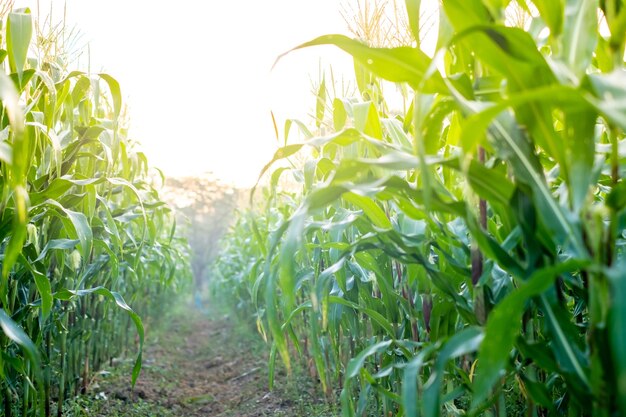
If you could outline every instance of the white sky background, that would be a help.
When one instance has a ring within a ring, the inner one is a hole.
[[[332,64],[336,76],[342,72],[351,74],[352,59],[331,47],[319,47],[287,55],[272,72],[272,65],[278,54],[325,33],[346,33],[346,26],[340,14],[338,0],[241,0],[237,1],[93,0],[39,0],[41,16],[48,15],[52,3],[54,20],[62,18],[63,6],[67,2],[67,25],[76,27],[82,34],[79,45],[90,44],[91,72],[107,72],[118,80],[130,112],[131,137],[141,142],[151,164],[160,168],[168,175],[187,175],[213,171],[219,178],[240,186],[249,186],[254,183],[263,165],[270,160],[276,148],[276,140],[269,110],[274,111],[282,136],[282,124],[286,118],[306,119],[307,113],[314,109],[315,98],[311,93],[311,79],[317,80],[321,58],[322,69]],[[37,0],[16,0],[16,7],[30,7],[34,14],[37,10]],[[88,61],[84,56],[81,66]]]
[[[275,114],[282,141],[284,121],[290,117],[310,123],[308,115],[314,110],[316,98],[311,91],[311,81],[319,82],[320,69],[328,71],[332,64],[335,80],[345,79],[353,84],[352,58],[335,47],[323,46],[296,51],[282,59],[272,72],[271,67],[277,56],[299,44],[325,34],[340,33],[348,35],[347,26],[340,13],[340,0],[39,0],[39,10],[43,18],[52,11],[53,21],[61,21],[66,4],[68,29],[74,27],[81,33],[78,46],[89,45],[89,60],[86,50],[78,63],[84,71],[90,61],[92,73],[107,72],[120,82],[125,103],[129,108],[131,138],[140,142],[152,165],[162,169],[167,176],[192,175],[212,171],[222,180],[244,187],[253,185],[261,169],[271,158],[277,146],[270,110]],[[15,7],[29,7],[37,14],[37,0],[16,0]],[[436,4],[436,0],[423,2],[429,10]]]

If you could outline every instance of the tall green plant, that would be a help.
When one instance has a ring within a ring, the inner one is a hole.
[[[256,310],[263,328],[271,335],[272,350],[289,366],[295,354],[310,357],[326,390],[340,389],[344,415],[447,415],[626,415],[626,354],[623,343],[624,315],[624,155],[621,149],[626,127],[624,49],[626,10],[619,1],[532,2],[538,13],[531,15],[530,2],[443,0],[435,59],[415,47],[374,48],[340,35],[321,36],[294,49],[333,44],[351,55],[376,84],[380,78],[410,87],[415,92],[408,113],[392,118],[377,101],[333,100],[332,120],[336,133],[279,148],[271,164],[307,148],[313,157],[295,172],[303,182],[302,197],[273,192],[266,211],[235,227],[232,236],[249,233],[245,258],[237,245],[229,245],[219,265],[222,284]],[[526,30],[511,26],[506,19],[508,6],[524,9],[530,23]],[[600,35],[597,16],[602,16],[610,35]],[[409,11],[419,10],[419,2],[407,1]],[[273,172],[273,179],[287,171],[281,167]]]
[[[188,276],[185,245],[175,237],[170,209],[159,198],[144,155],[134,149],[121,119],[122,101],[119,83],[108,74],[61,73],[50,63],[27,59],[33,26],[29,9],[12,11],[7,17],[4,48],[0,52],[0,99],[3,105],[0,120],[0,248],[2,268],[0,289],[0,416],[50,416],[54,401],[61,416],[63,400],[85,389],[94,371],[130,344],[129,331],[133,326],[138,333],[138,356],[131,376],[133,386],[140,372],[144,329],[140,317],[153,315],[166,305],[176,287],[184,284]]]

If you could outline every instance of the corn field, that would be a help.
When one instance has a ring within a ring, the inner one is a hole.
[[[163,311],[173,291],[186,284],[189,276],[185,244],[174,235],[175,226],[168,207],[160,199],[146,158],[127,137],[120,87],[111,75],[64,71],[61,63],[51,59],[35,59],[38,46],[34,38],[33,20],[28,8],[9,12],[3,22],[0,56],[0,99],[3,105],[0,120],[0,257],[2,267],[0,289],[0,416],[62,416],[64,401],[87,388],[94,371],[127,348],[134,350],[137,356],[131,379],[134,385],[140,371],[144,329],[141,317],[151,317]],[[129,305],[139,306],[135,311]]]
[[[262,208],[242,213],[225,242],[216,268],[212,291],[230,298],[242,316],[254,319],[261,335],[268,341],[271,375],[280,360],[288,370],[299,362],[310,368],[329,399],[341,402],[343,416],[595,416],[626,416],[626,187],[625,183],[626,79],[624,48],[626,36],[626,5],[620,0],[442,0],[435,56],[431,57],[420,49],[420,1],[406,0],[412,46],[376,47],[339,35],[325,35],[294,48],[282,60],[297,59],[298,49],[332,44],[354,57],[358,97],[333,97],[325,82],[320,84],[315,115],[319,136],[302,129],[306,141],[289,141],[289,132],[300,125],[289,120],[280,136],[283,143],[263,171],[272,186],[253,195]],[[390,113],[383,91],[385,82],[397,83],[406,93],[406,111]],[[278,185],[286,175],[298,183],[297,191],[282,190]],[[525,18],[522,23],[510,18],[512,8]],[[12,184],[19,189],[23,177],[15,173]]]

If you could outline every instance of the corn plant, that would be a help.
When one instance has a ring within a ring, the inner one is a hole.
[[[149,317],[161,311],[177,287],[184,285],[189,275],[185,245],[176,236],[170,210],[160,199],[145,155],[135,150],[124,125],[120,85],[108,74],[64,73],[56,61],[29,59],[33,22],[28,8],[8,13],[0,56],[0,99],[2,103],[0,122],[0,248],[2,269],[0,292],[0,416],[50,416],[55,402],[58,416],[62,416],[64,400],[85,390],[94,371],[133,344],[130,330],[136,329],[138,354],[131,378],[133,386],[140,372],[144,329],[140,315]]]
[[[266,209],[246,215],[234,229],[218,267],[218,287],[229,291],[258,316],[259,327],[271,343],[270,367],[279,356],[288,368],[297,356],[313,365],[321,385],[330,397],[339,392],[344,416],[379,415],[433,416],[450,415],[608,416],[626,415],[626,293],[624,151],[626,80],[624,56],[626,9],[621,1],[533,1],[443,0],[440,7],[439,34],[434,58],[414,46],[373,47],[341,35],[324,35],[293,49],[332,44],[353,56],[358,75],[368,81],[359,85],[361,98],[318,99],[318,118],[335,133],[280,147],[261,175],[271,170],[273,184],[289,170],[302,184],[302,193],[295,195],[271,188]],[[392,81],[413,92],[407,111],[399,115],[388,115],[380,87],[381,80]],[[274,163],[306,151],[311,157],[302,167],[271,169]],[[419,39],[419,0],[406,0],[413,39]],[[513,7],[524,19],[509,19]],[[524,29],[514,26],[517,21],[528,22]]]

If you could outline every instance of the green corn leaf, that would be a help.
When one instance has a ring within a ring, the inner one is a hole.
[[[426,363],[427,358],[435,351],[436,345],[429,345],[423,349],[408,363],[404,369],[402,384],[402,402],[406,416],[407,417],[420,417],[420,398],[417,394],[418,390],[418,379],[419,373]]]
[[[30,338],[29,338],[21,327],[11,319],[3,309],[0,309],[0,327],[5,335],[19,346],[32,363],[35,370],[38,375],[41,375],[40,370],[40,355],[37,348]]]
[[[0,72],[0,96],[5,114],[7,115],[10,128],[7,132],[12,139],[12,146],[10,153],[10,160],[11,164],[6,172],[8,173],[2,198],[3,210],[11,198],[13,202],[11,231],[8,235],[9,239],[4,251],[4,256],[2,264],[2,279],[0,283],[0,300],[5,306],[9,304],[8,296],[9,286],[9,274],[18,260],[27,237],[28,207],[28,195],[26,189],[25,178],[29,163],[29,153],[28,132],[24,127],[24,115],[19,102],[19,98],[13,82],[4,72]],[[4,316],[2,325],[9,338],[13,340],[21,346],[32,361],[38,363],[38,357],[32,348],[30,341],[12,321],[2,312]],[[20,39],[15,38],[24,27],[21,26],[23,18],[16,15],[8,18],[13,20],[13,29],[7,28],[8,32],[12,32],[12,41],[18,42],[11,54],[20,53]],[[39,367],[36,363],[35,368],[39,374]],[[5,144],[5,154],[9,151]],[[5,213],[11,213],[8,209]]]
[[[410,28],[413,36],[417,43],[418,49],[420,45],[420,12],[421,0],[406,0],[405,4],[406,6],[408,19]]]
[[[598,0],[566,0],[563,33],[563,58],[570,71],[579,79],[584,76],[593,56],[596,46],[598,31],[598,20],[597,16],[598,4]],[[553,3],[560,3],[558,0]]]
[[[448,361],[466,354],[476,351],[479,347],[485,336],[481,329],[476,327],[467,327],[450,338],[443,346],[436,359],[433,374],[425,385],[422,404],[423,414],[426,417],[440,416],[441,386],[443,379],[444,368]]]
[[[459,1],[461,0],[447,0],[443,2],[443,9],[452,23],[461,25],[457,29],[458,32],[471,26],[491,23],[491,17],[487,8],[486,8],[481,0]]]
[[[257,182],[251,191],[250,198],[252,199],[255,190],[259,182],[263,176],[271,167],[275,162],[293,155],[299,151],[303,146],[303,144],[293,144],[291,145],[287,145],[278,149],[275,153],[271,161],[266,164],[262,169],[258,177]]]
[[[280,356],[289,372],[291,369],[291,363],[287,343],[280,319],[278,305],[278,279],[276,271],[272,267],[270,261],[277,247],[279,241],[291,225],[289,222],[285,222],[274,232],[265,264],[264,275],[266,279],[265,288],[266,311],[268,324],[273,337],[273,348]],[[291,264],[292,259],[281,259],[281,268],[283,273],[289,274],[293,267]],[[293,282],[293,278],[288,275],[285,276],[283,285],[290,286]],[[294,252],[296,244],[292,242],[291,249],[284,258],[287,258]],[[291,294],[291,299],[293,302],[295,295]],[[270,380],[271,385],[274,382]]]
[[[374,355],[379,354],[388,350],[392,343],[391,339],[371,345],[362,351],[356,356],[350,360],[346,369],[346,379],[352,379],[358,376],[366,361],[370,356]]]
[[[16,262],[22,250],[23,245],[26,240],[27,234],[27,224],[28,218],[27,213],[28,197],[25,189],[21,186],[15,186],[13,191],[14,195],[14,200],[15,206],[12,225],[12,233],[5,251],[4,256],[2,270],[2,285],[0,285],[0,296],[4,298],[9,273]]]
[[[69,301],[77,297],[82,297],[93,294],[102,296],[115,302],[117,306],[126,312],[134,323],[139,337],[139,349],[132,372],[131,384],[134,388],[142,366],[142,357],[144,341],[144,327],[141,319],[128,305],[120,294],[109,290],[103,287],[97,287],[93,288],[80,290],[74,290],[64,289],[55,293],[54,297],[60,300]]]
[[[78,104],[85,99],[88,92],[91,86],[91,83],[89,79],[83,72],[77,72],[72,75],[77,78],[77,80],[71,93],[72,103]]]
[[[592,93],[584,97],[609,121],[626,131],[626,91],[623,86],[626,81],[626,72],[623,68],[607,74],[589,74],[586,81],[583,86]]]
[[[405,82],[417,89],[422,89],[427,93],[446,91],[440,74],[436,73],[426,79],[426,73],[430,66],[431,59],[419,49],[408,47],[386,48],[371,48],[360,42],[341,35],[325,35],[300,45],[288,52],[278,57],[277,61],[289,52],[308,47],[319,45],[335,45],[351,55],[368,70],[380,77],[391,82]]]
[[[491,390],[501,376],[518,335],[521,327],[522,316],[525,311],[525,304],[532,298],[542,293],[552,286],[556,278],[562,273],[574,270],[578,270],[586,266],[589,262],[572,260],[554,267],[541,269],[536,272],[516,290],[511,293],[496,306],[489,316],[485,330],[485,337],[489,342],[481,345],[478,356],[478,363],[473,388],[472,406],[476,407],[486,398],[490,395]]]
[[[374,310],[369,308],[363,307],[357,304],[343,299],[339,297],[333,296],[329,296],[328,301],[332,303],[344,305],[355,309],[362,312],[367,315],[387,332],[388,336],[395,339],[395,336],[392,324],[381,314]]]
[[[30,13],[30,9],[26,8],[9,13],[7,18],[6,33],[7,50],[9,59],[9,65],[12,73],[17,73],[21,83],[22,76],[32,35],[32,18]]]
[[[550,410],[551,412],[556,413],[555,408],[550,396],[549,389],[542,382],[538,382],[534,380],[523,374],[521,378],[526,391],[534,403],[535,403]]]
[[[542,18],[550,30],[550,35],[556,39],[562,32],[565,9],[564,0],[534,0],[533,3],[537,8]]]
[[[368,136],[378,139],[382,139],[383,134],[378,113],[373,103],[365,102],[352,105],[355,126],[358,130]]]
[[[626,413],[626,335],[624,331],[626,324],[626,306],[623,301],[626,296],[626,277],[624,274],[624,262],[622,261],[613,268],[609,274],[612,294],[611,299],[613,306],[608,323],[609,327],[609,338],[613,362],[615,367],[616,383],[616,387],[618,402],[618,406],[621,413]]]
[[[113,102],[113,121],[116,122],[119,117],[122,107],[122,99],[120,86],[117,80],[109,75],[108,74],[100,73],[99,76],[102,79],[108,84],[111,94]]]
[[[347,119],[347,113],[345,103],[341,100],[336,97],[333,101],[333,124],[335,131],[341,131],[345,126]]]
[[[46,259],[47,255],[50,250],[59,250],[68,251],[74,249],[81,241],[77,239],[53,239],[48,241],[40,253],[37,259],[35,259],[35,262],[40,262]]]
[[[42,321],[45,322],[49,316],[52,309],[53,301],[53,296],[50,282],[47,276],[34,268],[32,264],[22,255],[20,253],[20,262],[33,276],[37,289],[41,298],[41,307]]]
[[[73,230],[75,234],[70,237],[74,237],[80,241],[81,249],[83,259],[88,259],[90,256],[93,243],[93,233],[86,216],[83,213],[74,211],[67,209],[55,200],[47,200],[45,203],[60,210],[67,218],[72,226]]]
[[[561,206],[556,202],[546,182],[540,163],[531,150],[530,145],[523,132],[509,113],[502,113],[493,121],[488,133],[492,139],[492,143],[505,159],[509,160],[518,180],[530,186],[534,192],[534,199],[546,218],[546,226],[552,230],[560,241],[569,240],[577,255],[583,257],[587,255],[587,251],[582,241],[582,237],[576,227],[571,215]],[[476,113],[480,114],[481,109],[457,96],[456,97]]]
[[[374,226],[384,230],[388,230],[392,228],[392,225],[384,211],[370,198],[352,193],[345,193],[341,196],[344,200],[362,209],[367,216],[372,222]]]
[[[295,119],[289,119],[285,121],[284,130],[284,146],[287,146],[292,126],[296,126],[299,132],[303,135],[305,139],[311,139],[313,136],[308,127],[302,121]]]
[[[327,93],[326,88],[326,81],[324,76],[318,90],[316,104],[316,127],[319,129],[324,119],[324,116],[326,104],[326,97]]]
[[[545,315],[547,323],[551,333],[553,342],[552,347],[555,354],[560,361],[563,368],[575,375],[577,386],[582,386],[585,391],[590,390],[590,383],[589,378],[585,370],[585,365],[581,357],[580,349],[576,346],[575,341],[572,337],[575,331],[569,322],[564,321],[561,307],[544,295],[539,296],[539,304]]]

